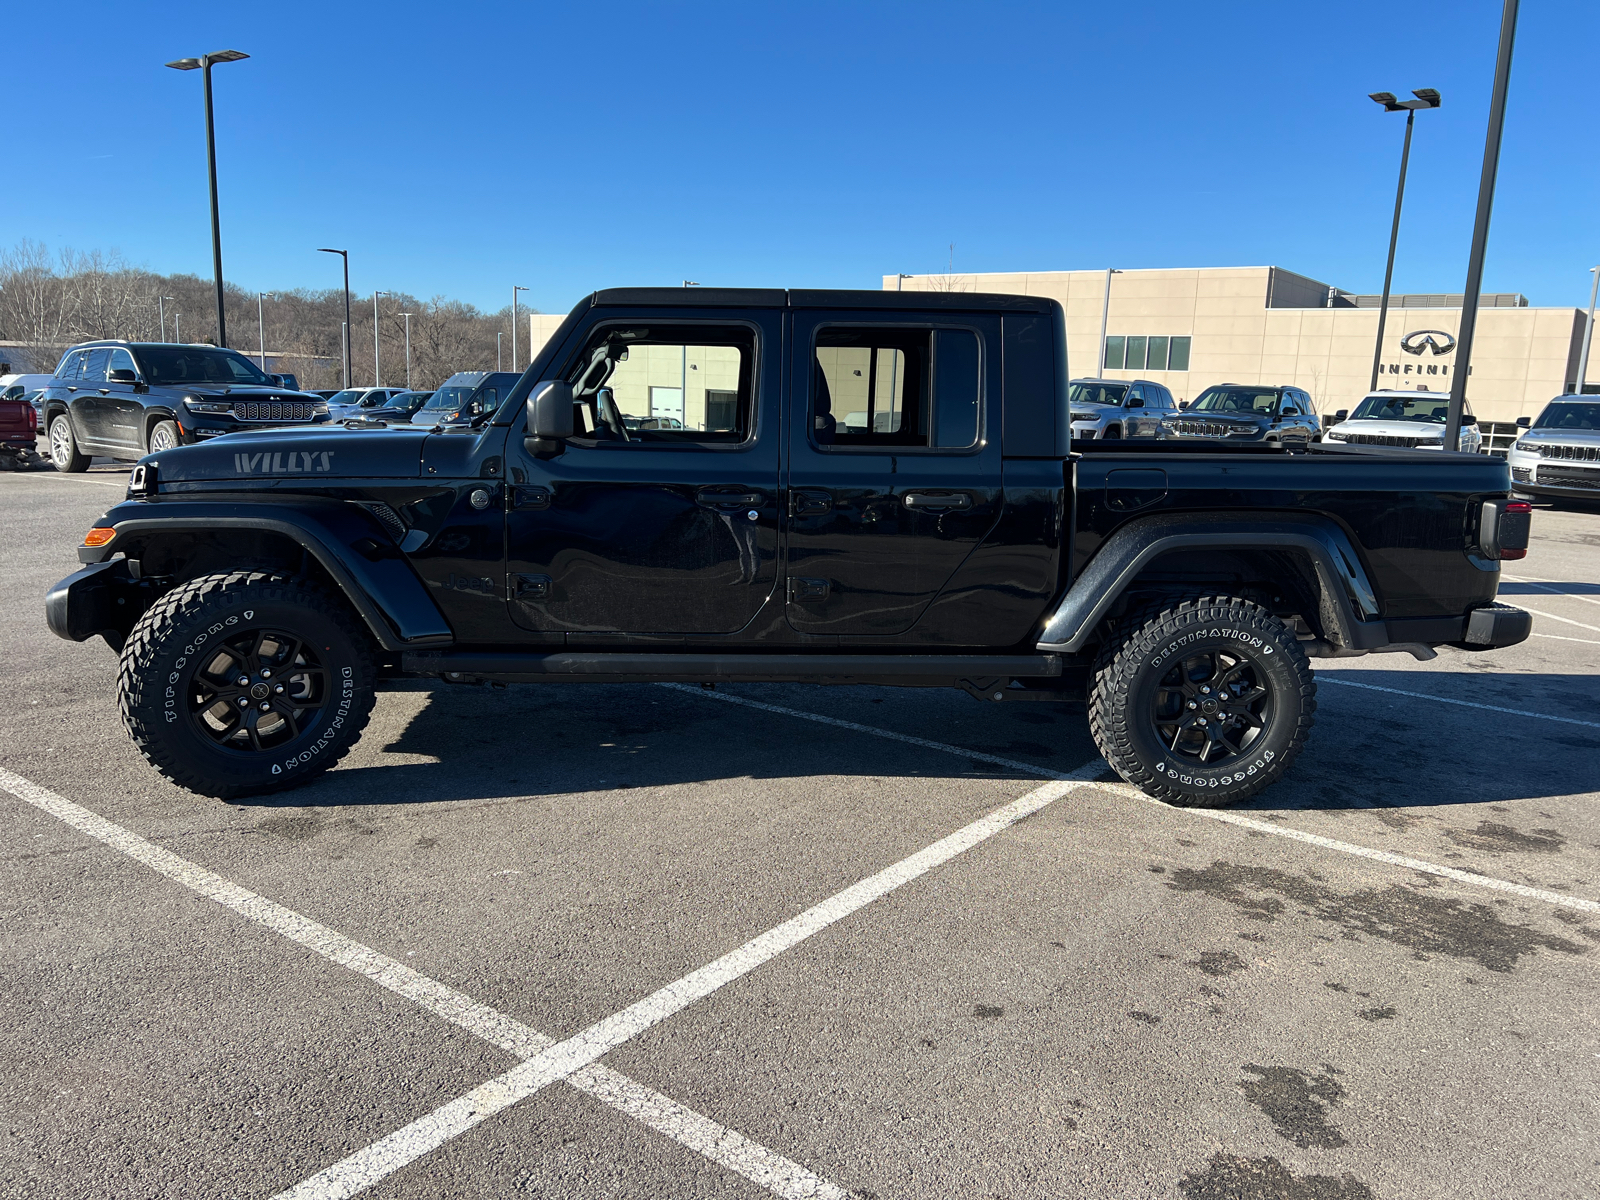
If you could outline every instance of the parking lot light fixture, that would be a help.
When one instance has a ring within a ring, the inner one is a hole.
[[[529,290],[528,287],[514,285],[512,290],[511,321],[513,360],[513,369],[520,370],[518,352],[518,303],[517,292]]]
[[[1414,100],[1399,101],[1393,93],[1385,92],[1371,93],[1369,98],[1382,106],[1386,112],[1406,112],[1407,116],[1384,283],[1380,302],[1372,372],[1369,390],[1376,390],[1378,385],[1388,304],[1391,291],[1392,277],[1415,113],[1419,108],[1439,108],[1441,103],[1440,93],[1435,88],[1413,89]]]
[[[332,253],[340,255],[343,261],[344,299],[345,320],[342,329],[343,374],[342,385],[345,389],[351,386],[351,355],[350,330],[351,326],[350,295],[348,265],[348,251],[342,249],[318,248],[318,252]]]
[[[1504,0],[1495,74],[1486,134],[1485,148],[1458,335],[1456,362],[1452,370],[1449,406],[1443,443],[1447,449],[1458,450],[1482,283],[1483,269],[1501,146],[1519,0]]]
[[[266,372],[266,359],[264,347],[264,310],[263,305],[264,299],[270,294],[258,293],[258,333],[260,364],[262,371]],[[271,297],[277,299],[276,294]]]
[[[897,281],[896,288],[897,292],[902,290],[903,281],[908,278],[912,278],[913,276],[907,273],[897,273],[896,279]]]
[[[405,355],[406,387],[408,391],[412,389],[411,360],[410,355],[409,322],[413,314],[408,312],[398,314],[404,319],[405,327]]]
[[[1575,383],[1574,394],[1580,395],[1584,394],[1588,358],[1594,330],[1594,318],[1597,297],[1600,293],[1600,265],[1590,269],[1590,273],[1595,276],[1591,291],[1591,298],[1581,346],[1577,378]]]
[[[227,343],[222,260],[220,244],[220,227],[216,165],[211,68],[215,63],[239,61],[250,56],[237,50],[224,50],[203,55],[197,58],[185,58],[165,63],[169,68],[185,71],[201,69],[203,73],[214,269],[218,330],[217,344],[225,348]]]
[[[497,341],[497,365],[496,370],[499,371],[503,369],[503,356],[502,347],[503,331],[497,331],[496,335]]]
[[[379,356],[379,296],[392,293],[384,291],[375,290],[373,298],[374,316],[374,352],[375,364],[374,387],[381,387],[381,372]]]
[[[1097,377],[1103,378],[1106,367],[1106,344],[1108,328],[1109,306],[1112,278],[1113,274],[1122,273],[1121,269],[1107,268],[1104,288],[1102,322],[1100,334],[1100,345],[1097,357]]]
[[[164,311],[164,303],[169,300],[174,300],[174,297],[166,297],[158,296],[158,318],[160,329],[160,340],[165,343],[166,337]]]

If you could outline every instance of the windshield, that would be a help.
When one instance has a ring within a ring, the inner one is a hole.
[[[1564,402],[1549,405],[1539,417],[1532,428],[1546,429],[1600,430],[1600,402]]]
[[[1209,387],[1190,407],[1190,411],[1196,410],[1214,412],[1271,415],[1278,401],[1277,389],[1272,388],[1239,387]]]
[[[1416,395],[1370,395],[1363,400],[1351,416],[1351,420],[1375,420],[1419,422],[1445,424],[1448,415],[1449,397],[1447,393],[1420,393]]]
[[[1072,382],[1069,386],[1069,407],[1081,404],[1094,404],[1114,406],[1121,406],[1128,390],[1127,385]]]
[[[272,386],[271,378],[242,356],[232,351],[186,348],[144,348],[137,352],[146,383],[157,385],[179,385],[195,383]]]
[[[431,396],[423,407],[427,409],[457,409],[463,404],[475,389],[475,385],[453,386],[442,387]]]
[[[328,398],[329,405],[356,404],[367,389],[361,388],[341,390]]]

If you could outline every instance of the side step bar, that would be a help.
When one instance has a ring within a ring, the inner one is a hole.
[[[443,651],[415,651],[401,654],[401,670],[407,674],[436,676],[451,682],[497,681],[502,682],[799,682],[909,686],[962,686],[965,680],[1058,679],[1062,674],[1062,658],[1052,654],[1017,655],[750,654],[558,651],[547,653]]]

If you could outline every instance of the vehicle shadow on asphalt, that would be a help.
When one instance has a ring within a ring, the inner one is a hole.
[[[725,781],[867,777],[926,779],[1014,780],[1026,787],[1047,776],[1020,769],[647,684],[558,684],[501,688],[441,686],[429,692],[420,711],[382,751],[436,761],[344,766],[297,790],[235,801],[262,807],[326,807],[512,798]],[[879,727],[1054,772],[1071,772],[1098,757],[1081,710],[1051,703],[985,704],[950,689],[810,688],[760,688],[763,700]],[[425,690],[401,681],[393,691]]]
[[[1046,703],[981,703],[951,690],[765,685],[740,689],[755,698],[1017,762],[1019,769],[652,685],[569,684],[495,688],[421,685],[402,680],[391,691],[426,693],[421,709],[382,752],[413,757],[409,762],[343,767],[300,789],[242,801],[265,807],[330,807],[512,798],[725,781],[865,777],[1034,781],[1098,759],[1082,710]],[[1474,804],[1600,791],[1600,730],[1393,694],[1402,691],[1600,723],[1600,675],[1343,669],[1322,674],[1318,718],[1308,746],[1283,780],[1243,807],[1243,811],[1343,810]]]

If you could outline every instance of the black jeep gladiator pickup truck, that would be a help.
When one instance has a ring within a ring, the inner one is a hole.
[[[1178,805],[1234,804],[1280,777],[1305,743],[1316,706],[1310,658],[1509,646],[1529,635],[1529,614],[1495,602],[1501,560],[1525,553],[1529,506],[1511,499],[1507,463],[1492,457],[1325,445],[1305,449],[1179,441],[1070,443],[1064,315],[1056,301],[1015,295],[704,289],[601,290],[580,303],[499,406],[458,427],[312,428],[239,433],[147,456],[130,476],[129,495],[90,529],[78,554],[87,565],[48,593],[48,624],[68,640],[100,635],[120,654],[119,701],[129,733],[154,767],[187,789],[222,798],[298,785],[334,765],[365,727],[380,673],[469,682],[787,681],[957,687],[988,701],[1080,701],[1108,763],[1144,791]]]

